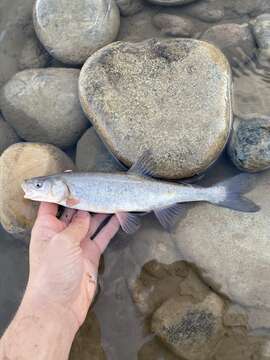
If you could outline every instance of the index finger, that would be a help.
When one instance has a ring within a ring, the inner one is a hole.
[[[38,217],[46,215],[49,215],[56,216],[58,211],[58,205],[53,203],[43,202],[41,202],[39,208],[38,213]]]

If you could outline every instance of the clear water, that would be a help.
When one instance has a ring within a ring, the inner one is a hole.
[[[175,360],[181,358],[174,355],[155,337],[150,328],[151,315],[144,316],[136,303],[148,305],[158,299],[167,300],[173,294],[177,293],[180,280],[177,276],[172,276],[167,266],[179,268],[179,278],[184,277],[186,269],[194,269],[197,273],[196,264],[182,263],[186,260],[176,247],[172,236],[163,232],[156,220],[151,216],[144,219],[143,228],[133,236],[128,236],[120,232],[113,241],[104,256],[100,277],[100,289],[93,308],[96,318],[89,318],[94,324],[94,329],[82,328],[72,350],[71,359],[86,359],[131,360]],[[28,269],[28,250],[26,245],[10,236],[0,228],[0,333],[2,333],[12,318],[22,298],[27,279]],[[233,72],[236,101],[235,113],[251,114],[260,109],[263,114],[269,115],[270,105],[270,97],[269,84],[270,72],[267,64],[259,65],[256,57],[248,66],[240,64]],[[238,325],[228,332],[216,353],[209,360],[263,360],[270,359],[269,330],[266,326],[262,327],[254,325],[251,316],[249,322],[249,329],[242,325]],[[150,6],[142,12],[130,18],[123,18],[119,35],[119,39],[126,39],[140,40],[160,35],[151,23],[151,18],[160,8]],[[225,156],[211,170],[207,178],[208,183],[212,183],[235,171]],[[234,15],[226,15],[223,22],[235,22],[242,23],[248,20],[248,16]],[[139,278],[142,284],[141,298],[134,296],[134,284]],[[203,30],[213,25],[197,21],[198,31]],[[233,0],[216,1],[217,7],[224,3],[228,9]],[[158,284],[151,301],[151,294],[154,278]],[[167,11],[174,14],[181,14],[180,8],[171,8]],[[266,312],[258,310],[259,316],[266,317],[270,315]],[[231,301],[219,294],[228,307]],[[243,7],[253,2],[243,0]],[[218,284],[211,291],[218,291]],[[163,273],[159,281],[159,272]],[[229,224],[226,231],[230,232]]]

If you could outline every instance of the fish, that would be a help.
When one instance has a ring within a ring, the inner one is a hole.
[[[26,199],[56,203],[65,207],[97,213],[116,214],[122,229],[127,233],[131,234],[137,231],[141,224],[140,215],[153,212],[165,230],[171,231],[183,213],[185,208],[182,203],[197,202],[207,202],[219,206],[243,212],[258,212],[261,208],[251,200],[242,195],[251,190],[254,183],[251,178],[255,175],[243,173],[230,178],[210,187],[206,187],[164,180],[155,178],[154,163],[151,152],[145,151],[127,172],[105,173],[84,173],[69,171],[63,173],[24,180],[22,184]]]

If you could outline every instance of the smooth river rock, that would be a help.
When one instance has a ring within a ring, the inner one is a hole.
[[[261,53],[263,57],[264,58],[269,60],[270,58],[270,14],[265,14],[258,16],[256,19],[251,22],[255,38],[258,45]]]
[[[144,6],[144,4],[143,0],[116,0],[116,4],[117,4],[120,10],[121,15],[124,16],[130,16],[135,14],[143,10]]]
[[[112,172],[119,171],[119,167],[117,163],[113,157],[108,151],[96,133],[95,129],[92,127],[86,131],[80,139],[77,144],[76,153],[76,166],[79,171],[87,172],[91,171],[100,172],[98,171],[107,172]]]
[[[177,295],[171,298],[161,305],[161,306],[153,315],[151,326],[154,333],[177,355],[189,360],[209,360],[215,353],[224,335],[224,329],[222,319],[224,308],[224,303],[218,296],[213,293],[207,296],[200,302],[194,302],[190,296],[186,297]]]
[[[219,155],[225,146],[231,126],[231,75],[229,65],[224,55],[213,45],[196,40],[185,39],[159,40],[151,39],[140,43],[118,42],[101,49],[89,58],[81,70],[79,82],[79,93],[82,106],[100,136],[118,158],[129,167],[147,148],[152,152],[155,163],[154,173],[163,178],[178,178],[189,177],[206,169]]]
[[[0,96],[0,106],[6,120],[16,131],[21,138],[27,141],[49,143],[63,148],[68,147],[76,143],[89,124],[82,110],[79,102],[77,85],[79,73],[79,69],[50,68],[45,69],[39,69],[27,70],[17,73],[2,89]]]
[[[153,23],[155,27],[161,30],[162,34],[170,36],[187,37],[192,37],[196,32],[195,24],[192,21],[192,20],[187,17],[183,17],[170,14],[160,13],[153,17]]]
[[[38,203],[24,199],[24,193],[21,187],[21,183],[28,178],[47,175],[74,169],[74,165],[70,158],[63,152],[59,149],[51,145],[35,143],[19,143],[11,146],[4,151],[0,159],[0,221],[5,230],[10,233],[15,237],[27,240],[34,221],[36,217]]]
[[[270,167],[270,117],[253,115],[243,118],[235,117],[230,140],[227,147],[229,156],[235,165],[242,171],[255,172],[266,170]]]
[[[33,19],[36,32],[39,38],[42,43],[52,56],[65,63],[74,64],[81,64],[93,53],[98,49],[114,41],[118,33],[120,22],[119,10],[114,0],[64,0],[60,1],[50,0],[36,0],[34,7],[34,12]]]
[[[16,72],[27,68],[42,67],[47,66],[50,57],[46,50],[41,45],[37,38],[33,27],[32,18],[32,11],[34,0],[1,0],[0,5],[0,83],[0,87],[13,76]]]
[[[257,307],[259,311],[270,308],[269,300],[270,296],[269,276],[270,268],[270,245],[269,241],[270,225],[269,221],[270,211],[270,172],[266,171],[253,176],[256,185],[252,191],[246,195],[260,206],[261,210],[256,213],[242,213],[208,204],[200,203],[190,207],[185,217],[181,219],[173,235],[175,244],[188,262],[195,264],[199,269],[206,282],[219,292],[224,294],[237,303],[251,307]],[[216,183],[224,177],[231,177],[235,170],[228,162],[224,161],[216,165],[209,174],[208,183]],[[261,320],[261,327],[270,327],[270,318],[265,316]]]
[[[5,121],[4,120],[0,114],[0,156],[5,149],[11,145],[20,141],[20,139],[12,127]]]
[[[247,62],[253,55],[255,51],[256,45],[251,31],[248,24],[225,23],[227,24],[219,24],[214,26],[209,29],[201,36],[201,40],[207,41],[219,47],[226,56],[232,65],[237,65],[238,61]]]
[[[184,5],[198,0],[148,0],[149,2],[160,5],[170,6],[179,5]]]

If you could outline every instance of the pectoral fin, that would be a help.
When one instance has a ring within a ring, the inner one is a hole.
[[[154,167],[155,165],[153,161],[152,155],[150,151],[151,150],[148,150],[144,152],[143,153],[138,159],[132,166],[129,170],[128,173],[131,174],[135,174],[146,177],[150,177],[154,176]]]
[[[79,204],[80,202],[80,200],[73,198],[68,198],[66,201],[66,206],[71,207],[71,208]]]
[[[171,232],[173,228],[176,224],[179,219],[186,211],[186,210],[185,206],[181,203],[177,203],[177,204],[164,208],[154,210],[154,212],[156,216],[163,228],[169,232]]]
[[[129,234],[132,234],[136,232],[139,228],[141,224],[140,220],[138,216],[134,214],[125,212],[120,212],[116,213],[117,218],[121,226],[122,230]]]

